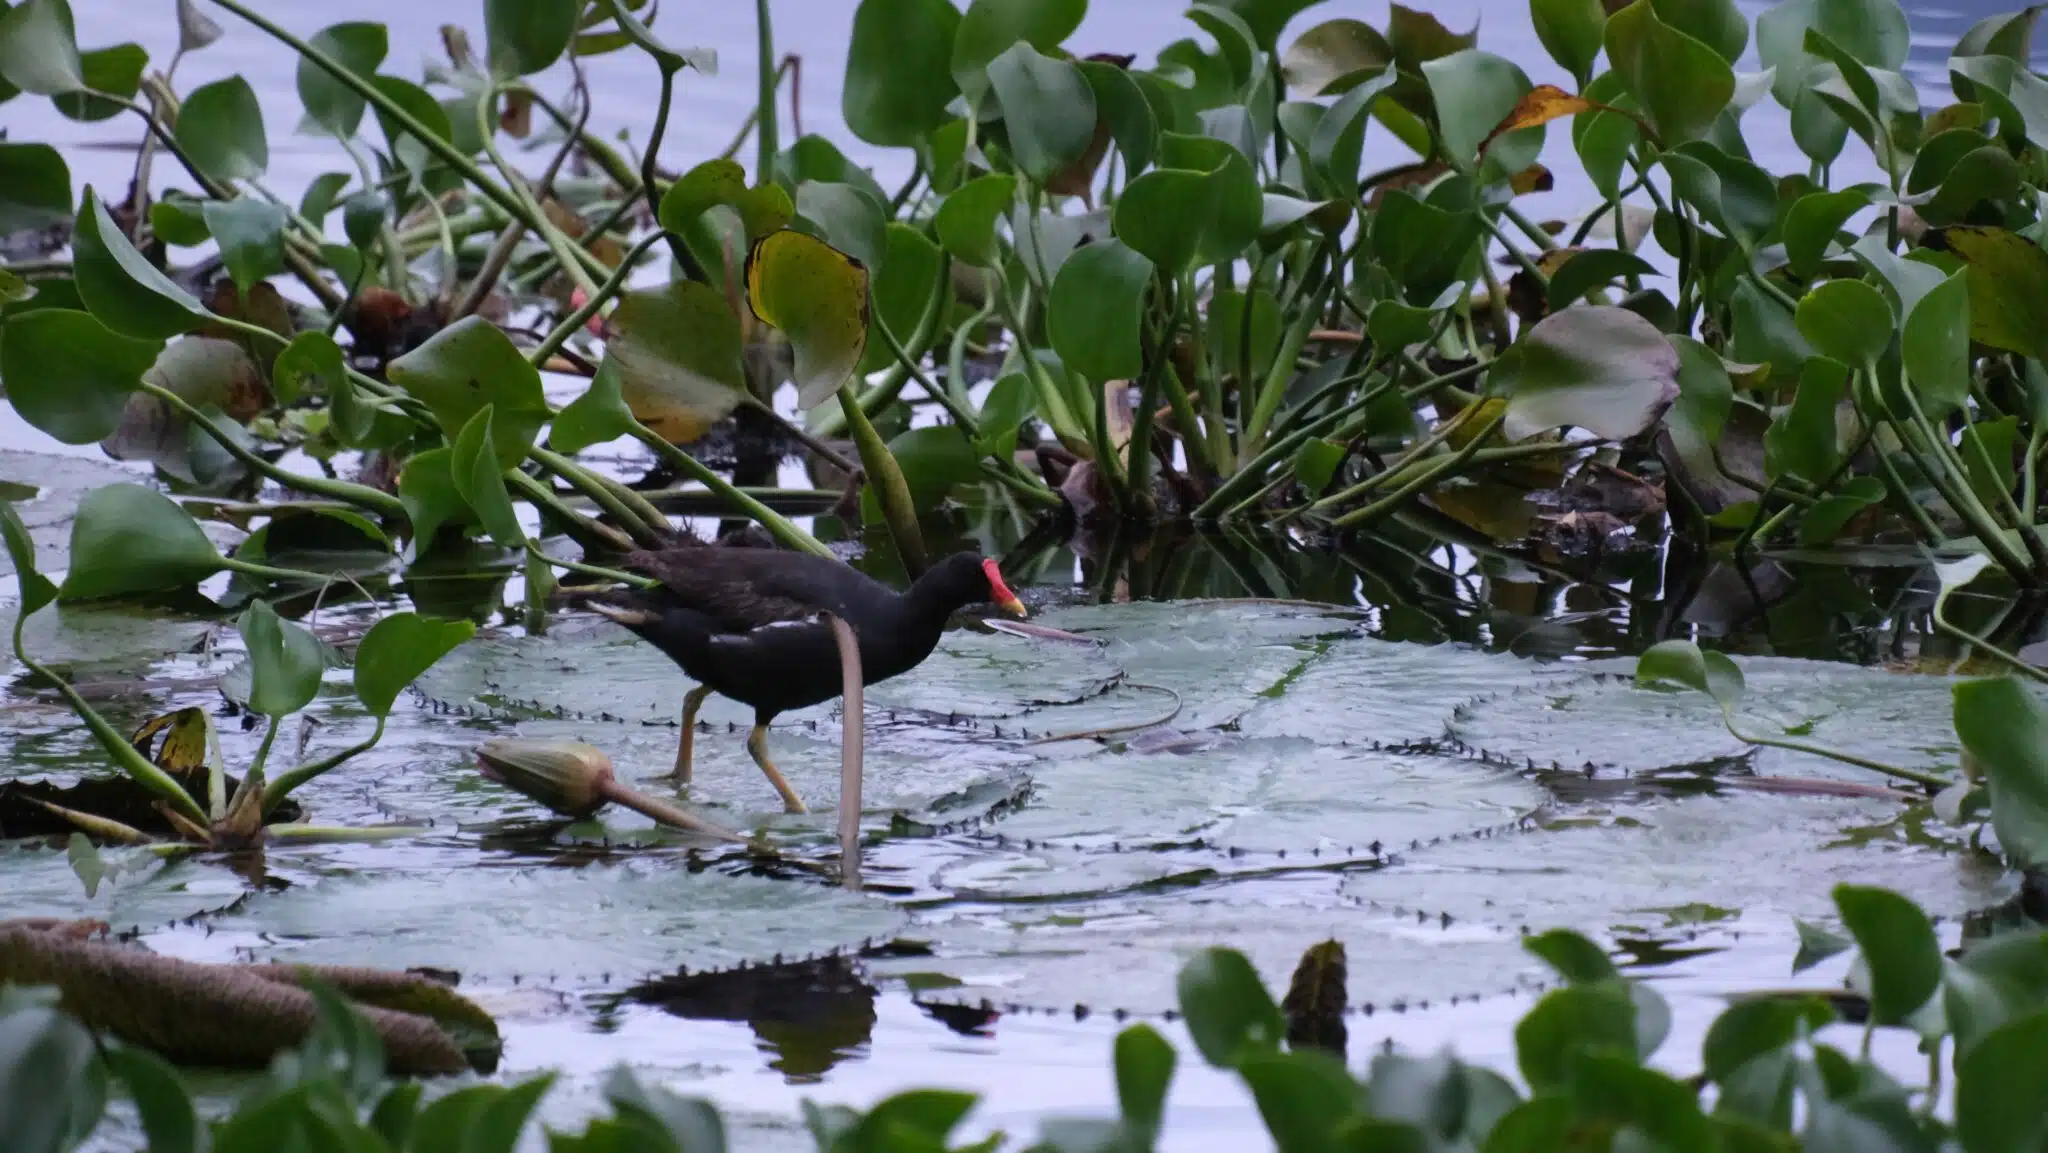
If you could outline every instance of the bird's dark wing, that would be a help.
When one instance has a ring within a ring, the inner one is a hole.
[[[677,602],[707,616],[728,633],[741,633],[771,625],[802,622],[815,617],[821,606],[808,601],[788,587],[789,582],[774,579],[776,564],[762,564],[760,559],[782,557],[790,554],[753,549],[692,548],[659,552],[633,552],[623,560],[626,568],[646,573],[661,582],[664,592]]]

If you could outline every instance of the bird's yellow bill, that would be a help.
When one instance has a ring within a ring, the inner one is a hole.
[[[993,559],[983,560],[983,566],[991,591],[991,601],[1003,610],[1020,618],[1028,617],[1028,613],[1021,602],[1008,587],[1001,575],[997,562]]]

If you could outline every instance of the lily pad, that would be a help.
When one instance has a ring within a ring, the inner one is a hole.
[[[582,983],[675,970],[727,967],[773,955],[800,956],[853,946],[897,930],[904,916],[889,904],[832,886],[690,871],[673,860],[652,859],[567,870],[545,867],[342,873],[253,897],[234,913],[214,919],[215,932],[246,936],[256,959],[300,963],[443,968],[461,972],[466,980],[564,979]]]

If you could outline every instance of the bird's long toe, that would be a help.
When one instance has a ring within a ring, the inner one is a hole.
[[[771,784],[782,797],[787,812],[794,814],[803,814],[809,811],[802,800],[769,757],[766,745],[767,728],[766,724],[757,724],[752,731],[747,743],[748,750]]]

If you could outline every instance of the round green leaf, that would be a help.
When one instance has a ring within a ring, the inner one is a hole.
[[[52,97],[53,107],[62,115],[74,120],[92,122],[107,120],[126,111],[123,101],[132,98],[138,93],[143,72],[148,62],[148,53],[140,45],[129,43],[84,53],[79,59],[86,88],[107,96],[87,95],[82,92],[62,94]]]
[[[429,406],[446,436],[458,433],[486,406],[493,408],[492,430],[500,468],[511,468],[523,459],[550,413],[538,373],[499,328],[474,314],[442,330],[410,352],[392,361],[387,370],[391,380]]]
[[[1910,899],[1889,890],[1844,884],[1836,887],[1833,894],[1842,919],[1859,947],[1863,964],[1868,968],[1872,1017],[1880,1024],[1899,1024],[1933,997],[1940,985],[1944,960],[1939,940],[1925,914]]]
[[[237,628],[248,654],[250,679],[248,705],[252,712],[276,719],[296,713],[307,706],[317,696],[326,664],[322,643],[301,625],[281,619],[266,601],[257,600],[239,617]]]
[[[1177,276],[1193,267],[1214,213],[1214,193],[1207,173],[1165,168],[1149,171],[1130,183],[1116,201],[1111,227],[1116,238],[1170,274]]]
[[[1548,289],[1549,306],[1553,312],[1566,308],[1587,294],[1627,275],[1655,275],[1655,268],[1639,256],[1615,249],[1587,249],[1573,254],[1551,277]]]
[[[1086,0],[974,0],[961,19],[953,40],[951,74],[970,110],[976,109],[989,88],[989,65],[1011,46],[1022,42],[1043,53],[1051,53],[1078,28],[1087,10]]]
[[[446,142],[453,140],[453,129],[448,110],[421,86],[399,77],[381,74],[369,78],[369,83],[387,99],[406,113],[430,135]],[[437,161],[427,145],[380,105],[375,110],[379,126],[392,156],[405,169],[414,173],[423,173]]]
[[[1341,91],[1356,79],[1373,70],[1385,69],[1392,61],[1392,49],[1378,31],[1361,20],[1340,18],[1323,22],[1303,32],[1287,50],[1282,61],[1283,72],[1291,91],[1307,96],[1324,95]]]
[[[1971,339],[2000,349],[2038,357],[2048,350],[2048,330],[2044,330],[2041,317],[2048,316],[2048,252],[2021,234],[1998,228],[1973,226],[1948,228],[1929,235],[1929,246],[1953,252],[1967,264]]]
[[[137,593],[187,587],[218,572],[224,566],[219,552],[183,507],[157,491],[124,482],[95,489],[80,502],[70,533],[68,573],[60,590],[60,601],[71,602],[118,597]]]
[[[1745,678],[1731,660],[1721,653],[1701,650],[1694,642],[1673,640],[1659,643],[1644,652],[1638,659],[1636,679],[1639,684],[1671,683],[1693,689],[1710,697],[1724,710],[1731,710],[1740,702],[1746,690]]]
[[[0,540],[4,540],[15,574],[19,600],[18,612],[22,616],[33,615],[57,598],[57,588],[36,568],[36,545],[11,501],[0,500]]]
[[[0,78],[23,92],[51,96],[76,91],[86,85],[69,4],[64,0],[28,0],[0,14]]]
[[[749,303],[758,319],[782,331],[793,347],[800,408],[808,410],[835,394],[851,377],[864,354],[869,315],[868,272],[860,262],[816,238],[786,229],[761,238],[750,250],[746,272]]]
[[[1531,328],[1494,363],[1488,375],[1489,388],[1509,399],[1504,434],[1513,441],[1563,426],[1579,427],[1610,440],[1624,440],[1652,426],[1677,397],[1678,354],[1655,326],[1628,310],[1609,306],[1581,306],[1550,314]]]
[[[887,447],[902,475],[914,507],[921,511],[932,509],[956,486],[978,482],[981,478],[977,453],[959,428],[945,423],[907,430],[889,441]],[[862,495],[869,522],[881,522],[880,509],[873,486],[868,486]]]
[[[1522,69],[1506,59],[1473,48],[1427,62],[1422,67],[1436,110],[1444,150],[1453,165],[1466,172],[1481,164],[1480,147],[1533,87]],[[1543,124],[1505,134],[1489,145],[1483,166],[1493,181],[1504,180],[1534,163],[1546,136]]]
[[[1553,60],[1571,74],[1581,89],[1590,81],[1594,65],[1603,46],[1603,34],[1606,16],[1601,0],[1531,0],[1530,13],[1539,41]]]
[[[1773,91],[1779,103],[1793,109],[1809,86],[1809,74],[1822,62],[1805,51],[1807,30],[1819,30],[1852,57],[1871,67],[1893,70],[1901,68],[1909,56],[1911,27],[1897,0],[1781,0],[1757,15],[1755,40],[1761,65],[1774,70]]]
[[[1789,473],[1819,485],[1826,480],[1840,461],[1840,437],[1836,417],[1837,410],[1847,393],[1849,371],[1844,364],[1824,355],[1807,359],[1791,405],[1774,419],[1764,436],[1766,471],[1773,477]]]
[[[440,528],[446,524],[465,524],[474,522],[474,514],[454,484],[452,468],[452,451],[445,446],[416,454],[405,462],[399,477],[399,497],[406,510],[412,533],[414,558],[426,552]]]
[[[1902,360],[1909,380],[1925,400],[1930,419],[1942,416],[1968,403],[1971,385],[1969,272],[1963,269],[1920,298],[1906,318],[1901,337]]]
[[[310,58],[301,58],[297,64],[296,83],[308,125],[339,139],[352,138],[358,130],[366,107],[366,100]],[[310,45],[365,82],[375,75],[388,53],[388,34],[384,25],[366,22],[347,22],[330,26],[311,37]]]
[[[935,216],[934,227],[940,242],[951,256],[966,263],[986,268],[996,267],[1002,260],[996,234],[996,225],[1013,203],[1016,185],[1016,177],[1005,172],[982,176],[967,182],[945,197]]]
[[[1087,152],[1095,136],[1097,119],[1094,91],[1083,74],[1071,63],[1038,53],[1029,43],[1018,42],[1003,52],[987,68],[988,83],[1002,112],[1010,152],[1031,182],[1042,188]]]
[[[2011,677],[1962,682],[1953,688],[1955,730],[1964,748],[1981,766],[1990,790],[1992,824],[2002,851],[2018,866],[2037,867],[2048,863],[2048,708]]]
[[[743,337],[739,323],[721,291],[704,282],[677,280],[664,287],[623,293],[610,320],[616,333],[606,348],[606,360],[614,366],[623,401],[634,419],[674,443],[694,442],[738,405],[746,387],[742,358]]]
[[[1747,249],[1755,249],[1774,225],[1779,213],[1776,178],[1749,161],[1730,155],[1707,141],[1693,141],[1664,154],[1662,159],[1680,196],[1699,210],[1722,234]]]
[[[473,636],[476,628],[472,621],[436,619],[408,611],[385,616],[364,635],[354,655],[354,683],[356,695],[372,716],[387,717],[400,693],[437,662]]]
[[[885,147],[907,147],[948,119],[947,106],[959,92],[950,67],[961,14],[948,0],[862,0],[854,14],[842,94],[842,113],[850,132],[867,143]]]
[[[200,1148],[199,1121],[190,1091],[172,1066],[146,1049],[124,1046],[102,1050],[108,1069],[121,1080],[136,1108],[139,1121],[152,1153],[196,1153]],[[181,16],[191,1],[186,0],[180,4]]]
[[[33,310],[8,320],[4,340],[0,340],[0,379],[7,382],[7,398],[23,420],[65,444],[96,444],[116,431],[128,399],[163,348],[162,341],[143,341],[111,332],[89,313],[54,308]]]
[[[1818,286],[1801,299],[1794,320],[1800,332],[1816,352],[1853,367],[1872,365],[1888,346],[1895,328],[1890,306],[1877,290],[1862,280],[1835,279]]]
[[[135,338],[159,340],[194,329],[210,317],[198,300],[151,264],[137,251],[100,203],[89,185],[78,214],[74,244],[74,270],[79,294],[92,313],[110,329]]]
[[[463,427],[450,449],[450,473],[456,492],[474,513],[494,541],[507,548],[520,549],[527,542],[505,486],[503,469],[492,450],[492,407],[486,403]]]
[[[1734,95],[1734,75],[1727,61],[1712,47],[1661,21],[1651,0],[1636,0],[1607,19],[1603,39],[1613,68],[1649,118],[1667,148],[1704,135]]]
[[[241,75],[235,75],[203,86],[188,94],[179,109],[175,130],[177,140],[201,171],[221,182],[255,179],[263,175],[268,165],[268,149],[260,105],[252,87]]]
[[[494,74],[501,77],[527,76],[544,70],[563,55],[575,33],[584,3],[580,0],[487,0],[484,11],[489,63]]]
[[[658,219],[664,230],[681,235],[713,206],[734,204],[747,189],[745,170],[738,162],[724,158],[715,158],[697,165],[672,184],[662,198],[658,209]]]
[[[1343,443],[1313,436],[1301,445],[1294,458],[1293,469],[1296,477],[1306,492],[1313,496],[1325,491],[1333,479],[1346,454],[1346,447]]]
[[[879,272],[885,259],[887,214],[883,206],[854,185],[806,181],[797,187],[794,205],[799,228],[858,260],[872,272]]]
[[[1076,63],[1093,90],[1098,114],[1108,128],[1122,158],[1126,177],[1142,173],[1151,164],[1160,128],[1157,116],[1139,84],[1128,71],[1106,62],[1083,60]]]
[[[0,142],[0,235],[45,228],[71,219],[73,203],[70,172],[61,154],[48,144]]]
[[[1134,379],[1144,369],[1140,336],[1146,294],[1155,270],[1149,259],[1114,239],[1080,248],[1067,260],[1055,278],[1049,297],[1047,327],[1051,344],[1067,368],[1097,382]]]
[[[1196,955],[1180,972],[1177,983],[1180,1005],[1189,1033],[1205,1060],[1213,1066],[1230,1068],[1257,1054],[1277,1052],[1286,1030],[1282,1016],[1252,965],[1242,954],[1230,949],[1210,948]]]
[[[1363,142],[1369,115],[1378,101],[1396,82],[1397,76],[1391,70],[1350,90],[1320,119],[1310,141],[1309,160],[1336,194],[1345,197],[1355,197],[1359,185],[1363,156]]]
[[[585,392],[560,410],[555,416],[550,433],[549,444],[556,451],[571,455],[593,445],[611,441],[632,433],[636,422],[623,397],[618,366],[608,355],[602,362]]]
[[[1840,231],[1851,216],[1870,205],[1870,197],[1865,191],[1853,189],[1817,192],[1802,196],[1785,212],[1782,233],[1788,262],[1795,275],[1809,279],[1818,268],[1829,247],[1837,242]]]
[[[921,231],[904,223],[890,223],[886,230],[886,257],[871,282],[872,313],[868,343],[859,372],[868,373],[882,370],[896,363],[895,355],[878,331],[885,321],[891,333],[907,344],[917,335],[916,331],[940,287],[939,280],[947,274],[948,262],[943,250]],[[913,357],[922,353],[923,348],[905,347]]]
[[[284,271],[284,232],[288,217],[286,210],[265,200],[245,197],[229,201],[206,201],[201,210],[208,229],[218,244],[223,261],[234,283],[245,295],[257,283]]]
[[[2039,1086],[2048,1082],[2048,1010],[2038,1010],[1989,1032],[1958,1063],[1955,1107],[1958,1133],[1965,1153],[2024,1153],[2048,1146],[2048,1114],[2039,1108]]]
[[[1196,256],[1197,264],[1206,265],[1237,259],[1247,247],[1257,240],[1264,221],[1264,203],[1257,177],[1245,155],[1224,141],[1200,136],[1167,133],[1162,135],[1160,159],[1161,166],[1207,172],[1212,199],[1208,202],[1213,211],[1204,228],[1203,243]]]

